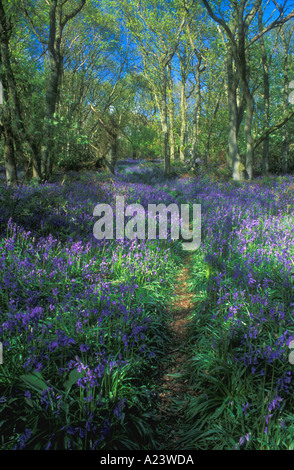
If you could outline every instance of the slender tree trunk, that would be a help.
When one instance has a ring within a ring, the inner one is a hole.
[[[268,173],[269,169],[269,149],[270,147],[269,136],[267,136],[264,141],[263,145],[262,158],[262,174],[265,175]]]
[[[108,173],[115,174],[115,168],[117,160],[118,140],[118,136],[116,135],[111,138],[111,141],[107,152],[105,157],[106,171]]]
[[[229,46],[227,53],[227,77],[228,85],[227,83],[228,105],[229,116],[228,137],[228,165],[232,170],[232,176],[234,180],[238,180],[242,179],[242,164],[239,152],[238,143],[238,112],[236,92],[237,86],[237,81],[233,66],[233,58],[231,49]]]
[[[205,161],[204,163],[206,167],[208,164],[208,157],[210,150],[210,142],[214,124],[218,111],[222,95],[222,91],[219,95],[217,100],[216,103],[213,115],[213,117],[210,121],[208,128],[208,132],[206,142],[205,157]]]
[[[264,127],[268,129],[269,125],[270,115],[269,116],[270,105],[269,101],[270,97],[269,82],[269,67],[266,50],[263,38],[263,35],[260,39],[262,54],[263,79],[263,87],[264,109]],[[268,134],[263,143],[262,164],[262,174],[264,175],[268,173],[269,167],[269,157],[270,139]],[[263,31],[262,17],[262,13],[261,8],[259,8],[258,15],[258,24],[259,32]]]
[[[180,113],[181,117],[180,138],[180,153],[179,157],[181,162],[185,162],[187,154],[186,146],[187,144],[187,110],[188,106],[186,93],[187,71],[187,55],[185,51],[182,57],[179,54],[180,64],[181,81],[180,92]]]
[[[174,110],[173,89],[173,85],[171,73],[171,66],[172,65],[168,64],[168,76],[169,80],[168,93],[169,98],[168,103],[169,120],[170,138],[170,158],[171,162],[175,162],[175,147],[174,126]]]
[[[60,81],[61,71],[61,52],[60,52],[62,32],[61,24],[62,4],[57,0],[51,0],[50,6],[49,19],[50,24],[49,33],[48,49],[50,70],[49,81],[45,99],[45,111],[44,122],[43,139],[41,151],[41,172],[43,180],[50,179],[52,164],[53,136],[53,122],[58,96],[58,89]]]
[[[4,155],[6,175],[6,181],[8,185],[14,185],[18,184],[16,164],[15,156],[14,152],[13,137],[10,126],[7,126],[4,131]]]
[[[252,135],[252,125],[254,109],[254,100],[249,87],[248,82],[247,76],[248,74],[247,69],[245,49],[245,27],[243,21],[239,21],[238,34],[239,39],[238,44],[239,72],[241,84],[243,91],[244,97],[246,101],[246,114],[244,130],[246,145],[246,171],[249,179],[251,180],[253,176],[254,154],[254,143]],[[242,9],[239,15],[243,17]]]
[[[49,36],[48,47],[50,71],[49,82],[45,100],[45,112],[43,138],[41,153],[41,171],[43,179],[47,179],[51,176],[53,165],[53,155],[54,141],[53,137],[54,133],[52,124],[59,99],[59,89],[62,76],[63,62],[63,57],[61,51],[61,45],[63,30],[66,24],[80,12],[84,5],[86,0],[80,0],[79,4],[69,13],[63,12],[63,7],[66,2],[59,0],[51,0],[50,4],[49,19]]]
[[[32,161],[32,169],[33,177],[36,181],[40,181],[40,176],[41,174],[39,162],[37,159],[33,158]]]
[[[284,114],[286,115],[288,111],[289,107],[289,88],[288,84],[289,78],[289,66],[288,59],[289,49],[291,38],[293,34],[294,27],[293,26],[289,32],[288,30],[288,37],[286,37],[285,31],[281,28],[281,34],[283,46],[283,102]],[[288,168],[288,164],[289,142],[289,135],[288,126],[286,122],[282,129],[282,172],[287,174]]]
[[[170,164],[169,141],[168,123],[167,106],[167,85],[166,68],[162,65],[161,76],[161,116],[162,138],[162,150],[164,161],[164,170],[167,175],[170,173]]]
[[[170,174],[170,165],[169,142],[168,122],[167,105],[167,80],[165,67],[162,67],[160,75],[161,79],[161,84],[158,90],[153,82],[150,83],[152,87],[156,105],[159,111],[161,127],[161,151],[164,162],[164,170],[166,174]]]
[[[244,131],[245,131],[246,149],[246,171],[250,181],[253,177],[254,157],[254,143],[252,135],[252,123],[253,119],[254,105],[253,98],[248,89],[245,94],[247,105],[245,124]]]
[[[181,86],[181,96],[180,100],[181,118],[180,139],[180,161],[183,162],[186,160],[186,152],[187,130],[187,105],[186,88],[186,84],[185,79],[186,78],[182,77]]]
[[[43,140],[41,158],[41,172],[44,179],[50,178],[52,172],[53,164],[54,132],[53,121],[56,108],[61,71],[61,58],[56,59],[56,55],[51,54],[50,65],[51,69],[49,83],[45,100],[45,114],[44,125]]]
[[[288,134],[286,124],[282,129],[282,171],[283,173],[287,173],[288,169],[288,159],[289,143]]]
[[[196,82],[195,93],[195,102],[193,111],[192,132],[192,159],[195,160],[197,156],[198,148],[199,125],[200,116],[201,112],[201,87],[200,83],[201,63],[201,57],[199,53],[196,59],[198,59],[196,69],[196,73],[195,78]]]
[[[264,98],[264,124],[265,128],[269,128],[269,121],[270,117],[269,113],[270,105],[269,98],[270,100],[269,83],[269,71],[267,65],[265,61],[265,56],[263,56],[263,76]],[[270,138],[268,134],[265,139],[263,143],[262,164],[262,174],[265,175],[269,172],[269,158]]]
[[[0,136],[3,132],[4,139],[4,143],[3,154],[5,166],[6,176],[6,181],[8,185],[14,185],[18,184],[17,171],[15,155],[14,144],[14,137],[12,128],[12,124],[11,115],[8,103],[8,94],[7,90],[8,86],[7,81],[3,76],[3,105],[1,105],[2,111],[2,117],[2,123],[0,127]],[[1,52],[0,54],[0,67],[1,65]]]

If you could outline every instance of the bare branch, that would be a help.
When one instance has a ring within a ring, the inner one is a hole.
[[[249,47],[255,42],[262,36],[266,33],[275,28],[280,26],[284,24],[292,18],[294,18],[294,8],[291,13],[290,13],[284,18],[279,17],[278,19],[274,20],[271,24],[266,27],[255,36],[253,38],[248,44],[247,47]]]

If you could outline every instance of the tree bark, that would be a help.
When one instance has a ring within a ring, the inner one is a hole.
[[[269,127],[269,123],[270,115],[269,116],[270,105],[269,98],[270,100],[269,77],[269,67],[266,50],[263,38],[261,35],[260,41],[262,53],[263,82],[263,91],[264,113],[264,127],[267,128]],[[263,142],[262,163],[262,174],[265,175],[268,173],[269,167],[269,157],[270,139],[268,134]],[[258,22],[259,32],[263,31],[262,17],[262,13],[260,8],[258,14]]]
[[[208,126],[208,130],[206,142],[205,155],[205,165],[208,165],[208,157],[210,150],[210,143],[211,137],[213,130],[215,119],[217,115],[221,100],[222,96],[222,89],[218,96],[215,106],[212,119],[211,118]]]
[[[11,64],[10,44],[10,38],[12,31],[12,25],[7,17],[4,9],[2,0],[0,0],[0,78],[4,87],[3,91],[4,103],[4,119],[5,123],[4,127],[6,135],[8,158],[9,162],[13,158],[15,159],[14,149],[11,148],[11,139],[16,148],[20,150],[22,145],[27,144],[30,152],[32,161],[35,169],[35,176],[40,177],[40,173],[38,173],[38,153],[37,149],[29,135],[27,133],[23,122],[20,101],[18,94],[17,84]],[[10,175],[10,170],[8,172]]]
[[[188,34],[191,47],[191,53],[185,41],[182,46],[177,53],[180,65],[180,74],[181,78],[180,87],[180,115],[181,119],[180,128],[180,139],[179,154],[179,158],[181,162],[185,162],[187,155],[187,118],[188,100],[186,87],[189,70],[191,70],[191,65],[190,61],[191,57],[195,52],[195,46],[189,28],[189,24],[186,25],[186,30]]]
[[[2,91],[3,95],[3,103],[0,108],[1,113],[0,116],[1,120],[0,131],[0,136],[3,132],[4,140],[3,155],[4,159],[6,176],[6,181],[8,185],[14,185],[18,184],[17,171],[15,155],[13,130],[12,127],[11,112],[9,108],[8,102],[7,81],[2,76],[3,82],[1,81],[3,87]],[[1,52],[0,54],[0,67],[1,65]]]
[[[246,109],[246,114],[244,130],[246,145],[246,170],[248,178],[251,180],[253,176],[254,152],[254,143],[252,135],[252,126],[254,107],[254,101],[253,96],[250,90],[248,82],[248,76],[246,59],[245,48],[245,40],[246,36],[245,25],[243,18],[243,10],[245,3],[244,1],[242,6],[239,10],[238,39],[238,49],[237,47],[239,61],[238,66],[241,84],[243,91],[244,97],[246,101],[247,108]]]
[[[4,155],[5,165],[6,177],[6,181],[8,185],[17,185],[18,181],[16,163],[14,151],[13,136],[11,131],[11,127],[6,125],[4,129]]]
[[[181,97],[180,101],[181,111],[181,118],[180,139],[180,161],[183,162],[186,160],[186,154],[187,132],[187,107],[186,86],[186,82],[184,77],[182,77],[181,86]]]
[[[254,108],[254,103],[253,96],[250,90],[248,80],[248,73],[246,61],[246,54],[245,41],[248,42],[247,47],[271,29],[278,27],[290,20],[294,15],[294,11],[285,17],[283,17],[284,7],[280,7],[274,0],[275,5],[279,12],[279,16],[269,25],[257,34],[251,41],[247,41],[248,30],[249,26],[255,17],[262,4],[262,0],[256,0],[253,2],[250,10],[246,12],[246,16],[244,16],[247,0],[241,0],[238,2],[232,0],[231,2],[233,21],[233,29],[227,24],[223,17],[218,16],[214,13],[208,0],[202,0],[203,3],[211,18],[219,24],[225,32],[231,46],[242,88],[247,107],[246,112],[245,129],[246,153],[246,170],[249,180],[253,175],[254,151],[256,147],[252,137],[252,123]],[[234,36],[237,31],[237,38]]]
[[[225,31],[229,44],[228,48],[229,54],[229,63],[232,63],[230,56],[234,59],[236,67],[236,71],[242,87],[243,95],[246,101],[246,117],[244,129],[246,145],[246,170],[249,180],[253,175],[254,144],[252,136],[252,123],[254,108],[254,101],[248,83],[248,75],[245,50],[245,42],[247,35],[248,27],[257,12],[257,8],[262,0],[257,0],[244,20],[244,12],[246,0],[242,0],[239,2],[232,2],[233,10],[232,14],[233,18],[231,27],[227,24],[223,18],[216,16],[207,0],[202,0],[204,5],[212,19],[214,19]],[[236,140],[236,132],[237,128],[235,119],[238,119],[236,111],[236,95],[236,88],[234,87],[228,90],[230,114],[229,123],[229,155],[233,168],[233,179],[241,179],[242,166]],[[233,76],[232,67],[228,74]]]
[[[242,175],[243,166],[242,164],[238,146],[238,112],[236,91],[237,89],[237,80],[236,75],[233,68],[233,56],[230,45],[227,51],[227,83],[228,105],[229,116],[228,135],[228,165],[232,170],[232,178],[235,180],[242,180]]]
[[[50,70],[49,82],[45,99],[45,109],[44,122],[43,139],[41,151],[41,172],[43,180],[49,179],[50,175],[51,161],[53,157],[52,153],[53,149],[53,120],[57,102],[58,90],[60,80],[62,56],[61,55],[61,45],[62,31],[61,26],[62,4],[56,0],[51,0],[50,6],[49,19],[50,26],[49,31],[48,49]]]
[[[107,152],[105,157],[104,158],[106,166],[106,172],[114,175],[115,173],[115,169],[117,158],[118,140],[117,136],[111,137],[111,141]]]
[[[192,126],[192,158],[194,162],[197,157],[198,149],[199,124],[200,117],[201,111],[201,86],[200,82],[201,66],[201,55],[197,53],[197,62],[195,78],[196,85],[195,88],[195,102],[193,111]]]
[[[293,34],[294,26],[288,33],[288,37],[286,37],[285,31],[281,27],[281,33],[283,48],[283,105],[285,116],[289,109],[289,88],[288,84],[289,80],[289,66],[288,59],[289,49],[291,38]],[[287,123],[284,124],[282,131],[282,172],[287,174],[288,168],[288,164],[289,142],[289,133]]]
[[[68,21],[76,16],[80,12],[84,5],[86,0],[81,0],[78,6],[68,14],[63,14],[62,8],[65,2],[60,0],[51,0],[49,15],[49,31],[48,48],[50,72],[49,81],[45,99],[45,111],[44,122],[43,139],[41,151],[41,172],[43,180],[49,179],[51,175],[53,166],[54,133],[53,129],[53,121],[58,101],[58,96],[60,84],[63,65],[63,58],[61,50],[61,45],[63,30]]]
[[[162,139],[162,153],[164,160],[164,170],[167,175],[170,173],[170,164],[169,141],[168,123],[167,106],[167,86],[166,67],[162,64],[161,71],[161,117]]]
[[[169,118],[170,140],[170,158],[171,162],[175,162],[175,146],[174,125],[174,110],[173,89],[173,85],[171,71],[171,66],[172,65],[168,64],[168,77],[169,81],[168,92],[168,108]]]

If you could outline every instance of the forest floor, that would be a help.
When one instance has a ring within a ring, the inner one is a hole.
[[[192,256],[187,254],[183,267],[175,281],[175,295],[170,308],[170,312],[172,320],[170,325],[171,333],[171,345],[166,358],[163,362],[163,367],[161,372],[160,387],[160,396],[157,420],[159,424],[160,447],[164,450],[180,450],[180,439],[178,435],[183,419],[182,413],[189,401],[189,396],[197,394],[188,385],[188,380],[184,373],[185,366],[188,360],[186,352],[188,337],[188,332],[191,319],[193,305],[192,302],[193,293],[189,292],[188,287],[188,283],[192,266]]]

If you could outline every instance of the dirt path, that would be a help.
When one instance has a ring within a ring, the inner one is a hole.
[[[172,345],[170,350],[164,363],[160,386],[161,391],[158,420],[162,431],[162,438],[161,447],[165,450],[179,450],[177,443],[177,430],[181,424],[182,417],[181,410],[184,409],[189,399],[189,394],[196,394],[188,388],[187,384],[188,380],[181,376],[183,372],[184,365],[187,360],[185,352],[185,347],[187,339],[187,328],[192,310],[192,300],[193,294],[188,291],[187,283],[189,279],[192,260],[192,256],[188,255],[183,268],[179,274],[175,282],[175,295],[171,309],[172,320],[171,325]]]

